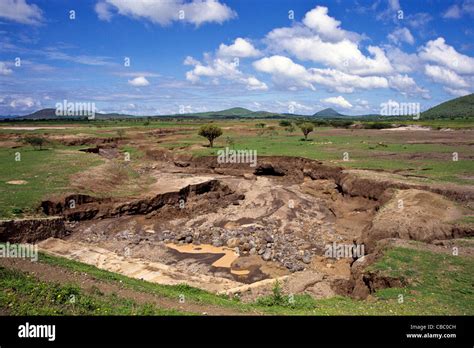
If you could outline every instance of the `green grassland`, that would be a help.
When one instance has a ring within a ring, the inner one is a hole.
[[[260,134],[243,136],[237,132],[228,131],[215,141],[214,148],[195,145],[206,145],[207,140],[190,131],[183,140],[179,140],[159,145],[172,149],[186,148],[194,145],[192,153],[199,156],[212,155],[217,155],[217,151],[226,147],[243,150],[247,149],[256,150],[258,155],[263,156],[275,155],[282,156],[296,156],[325,161],[349,168],[360,169],[374,169],[394,171],[403,170],[409,170],[411,175],[417,175],[431,182],[450,182],[461,184],[472,185],[472,180],[463,178],[474,173],[474,162],[470,159],[474,154],[473,146],[463,145],[417,144],[388,142],[387,137],[378,131],[374,131],[370,138],[358,135],[356,131],[347,131],[347,135],[330,135],[318,133],[327,133],[328,128],[316,128],[314,132],[309,134],[308,141],[303,141],[302,136],[298,130],[290,133],[276,126],[274,130],[262,130]],[[347,151],[350,160],[344,162],[343,157]],[[453,161],[453,152],[458,153],[458,161]],[[425,154],[425,157],[417,158],[417,154]]]
[[[70,176],[80,173],[93,166],[100,164],[103,160],[78,151],[78,147],[58,148],[50,148],[42,150],[35,150],[30,147],[25,146],[16,149],[0,148],[0,160],[2,164],[0,168],[0,211],[0,217],[7,218],[33,214],[43,198],[50,194],[54,194],[67,191]],[[21,185],[13,185],[6,182],[22,179],[28,183]],[[17,152],[20,154],[20,161],[15,161]]]
[[[61,267],[66,270],[88,274],[99,280],[116,284],[129,289],[175,300],[184,295],[187,301],[199,304],[228,308],[243,314],[296,315],[474,315],[474,309],[472,281],[474,277],[474,261],[472,257],[454,256],[407,248],[396,247],[387,251],[381,260],[371,266],[371,270],[381,274],[402,278],[410,284],[405,288],[390,288],[377,291],[370,299],[361,301],[339,296],[328,299],[315,300],[308,295],[296,295],[291,301],[289,295],[274,287],[273,295],[262,297],[251,303],[244,303],[237,298],[228,298],[184,285],[171,286],[155,284],[102,270],[92,266],[69,260],[40,253],[39,262]],[[160,308],[153,304],[138,304],[128,299],[121,298],[113,294],[103,294],[99,291],[85,291],[76,284],[58,284],[38,281],[28,275],[0,267],[0,286],[3,290],[0,296],[0,306],[15,315],[28,315],[81,314],[92,315],[111,314],[137,315],[141,314],[160,315],[184,314],[175,310]],[[70,302],[71,295],[75,296],[75,303]]]

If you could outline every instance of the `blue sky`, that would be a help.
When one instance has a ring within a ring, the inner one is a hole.
[[[394,0],[358,1],[260,0],[85,0],[81,1],[45,0],[0,0],[0,115],[21,115],[66,101],[94,103],[99,111],[148,115],[217,110],[238,106],[250,109],[310,114],[330,106],[345,114],[380,113],[380,104],[390,101],[420,103],[422,110],[452,98],[472,93],[474,84],[474,0]],[[130,59],[129,67],[125,65],[126,58]]]

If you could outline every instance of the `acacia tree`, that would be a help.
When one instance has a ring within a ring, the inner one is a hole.
[[[213,143],[215,139],[222,135],[222,130],[220,127],[213,125],[202,125],[199,130],[198,135],[202,136],[208,139],[210,144],[211,149],[213,147]]]
[[[304,123],[299,126],[303,133],[306,141],[307,139],[308,134],[312,132],[314,129],[312,124],[310,123]]]

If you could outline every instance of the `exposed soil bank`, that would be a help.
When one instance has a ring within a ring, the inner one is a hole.
[[[180,167],[186,167],[189,171],[200,172],[205,172],[230,175],[242,175],[252,173],[256,175],[266,175],[281,176],[287,182],[302,181],[306,176],[315,179],[331,179],[335,182],[344,194],[378,200],[383,204],[390,198],[392,193],[389,189],[416,189],[434,192],[445,196],[453,200],[461,202],[469,202],[474,200],[474,187],[458,187],[454,185],[422,184],[406,182],[378,175],[371,176],[367,173],[374,174],[378,172],[358,170],[345,170],[341,167],[326,165],[319,161],[298,157],[274,156],[259,156],[257,168],[252,168],[247,164],[217,163],[217,156],[196,157],[180,155],[173,155],[170,151],[158,150],[149,150],[145,153],[149,158],[162,161],[178,162]]]
[[[63,217],[51,217],[47,218],[24,219],[8,220],[0,220],[0,242],[21,243],[34,243],[52,237],[61,238],[65,236],[66,230]]]
[[[215,198],[216,206],[228,205],[234,201],[242,198],[217,180],[207,180],[199,183],[188,185],[178,190],[156,194],[152,196],[130,201],[120,201],[107,198],[101,198],[78,194],[69,195],[61,199],[42,201],[41,206],[42,212],[48,215],[56,215],[61,214],[69,221],[79,221],[84,220],[120,217],[124,215],[142,215],[151,213],[170,206],[176,211],[181,205],[185,205],[187,202],[207,193],[215,193],[216,198],[220,198],[219,204]]]

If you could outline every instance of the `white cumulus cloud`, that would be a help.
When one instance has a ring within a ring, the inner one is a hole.
[[[161,25],[168,25],[175,21],[182,21],[194,24],[197,26],[207,22],[211,22],[222,23],[237,16],[236,13],[226,5],[216,0],[194,0],[190,1],[178,0],[102,0],[96,5],[95,9],[100,19],[108,21],[116,13],[134,18],[142,18]]]
[[[459,74],[474,74],[474,58],[462,54],[458,52],[451,46],[446,44],[445,39],[440,37],[435,40],[428,41],[427,44],[419,49],[419,56],[424,60],[442,65]]]
[[[388,35],[387,38],[391,41],[396,44],[399,44],[404,42],[409,44],[412,45],[414,44],[415,40],[412,34],[408,28],[402,27],[404,28],[398,28]]]
[[[0,62],[0,75],[8,75],[12,73],[12,70],[8,68],[6,63],[2,62]]]
[[[150,84],[148,80],[143,76],[138,76],[131,80],[128,80],[128,83],[133,86],[138,87],[148,86]]]
[[[321,102],[328,104],[336,105],[337,106],[348,109],[353,107],[353,105],[347,101],[344,97],[340,96],[336,97],[332,97],[326,98],[321,100]]]
[[[394,71],[383,50],[376,46],[367,46],[368,56],[364,55],[359,47],[359,42],[362,36],[351,32],[346,31],[340,28],[340,22],[327,15],[328,10],[324,7],[319,7],[308,12],[303,20],[303,24],[299,23],[293,26],[274,29],[265,37],[270,49],[275,52],[285,52],[301,60],[319,63],[351,74],[364,75],[388,74]]]
[[[470,85],[460,76],[455,72],[446,68],[440,66],[430,65],[429,64],[425,66],[425,74],[430,77],[433,81],[453,87],[458,88],[465,88]]]
[[[232,45],[221,44],[217,52],[217,56],[238,57],[242,58],[251,57],[255,57],[261,54],[250,42],[242,38],[237,38]]]
[[[10,20],[21,23],[26,24],[36,25],[41,23],[42,19],[42,11],[37,5],[33,4],[29,4],[24,0],[2,0],[0,3],[0,18],[4,18]]]
[[[367,77],[349,74],[335,69],[325,69],[313,68],[307,69],[303,66],[294,62],[290,58],[283,56],[275,55],[275,56],[263,58],[253,63],[254,68],[262,72],[270,74],[275,84],[289,89],[293,89],[299,87],[303,87],[315,90],[315,84],[321,85],[329,89],[343,93],[352,93],[355,88],[367,89],[376,88],[388,88],[387,78],[375,76],[367,76]]]
[[[217,84],[220,78],[245,85],[248,90],[265,90],[268,88],[266,84],[253,76],[244,74],[238,69],[238,65],[229,59],[221,58],[213,58],[209,55],[205,57],[206,59],[206,63],[202,63],[190,56],[186,57],[184,64],[194,66],[194,68],[186,73],[186,79],[191,82],[196,83],[203,77],[207,78],[211,78],[214,83]]]

